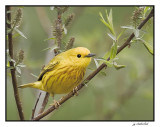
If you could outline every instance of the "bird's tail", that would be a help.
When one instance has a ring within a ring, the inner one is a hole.
[[[33,83],[27,83],[29,84],[25,84],[18,86],[18,88],[22,88],[31,87],[35,84]]]
[[[33,88],[42,89],[41,86],[42,88],[41,82],[39,81],[35,82],[21,85],[17,88],[25,88],[29,87]]]

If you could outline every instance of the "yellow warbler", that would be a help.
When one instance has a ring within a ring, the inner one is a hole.
[[[74,87],[78,86],[78,85],[82,80],[84,76],[86,69],[90,62],[92,56],[95,56],[95,54],[90,53],[90,52],[87,48],[81,47],[77,47],[61,53],[53,58],[49,63],[42,71],[39,76],[38,81],[32,83],[21,85],[20,84],[19,88],[23,88],[30,87],[39,89],[47,92],[50,93],[51,96],[54,96],[54,94],[64,94],[69,92],[73,90]]]

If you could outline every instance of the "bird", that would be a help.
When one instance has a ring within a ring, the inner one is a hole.
[[[25,88],[29,87],[39,89],[47,92],[51,95],[50,96],[54,97],[55,94],[65,94],[70,92],[77,86],[81,83],[84,77],[86,70],[91,61],[91,57],[95,56],[95,54],[89,52],[91,51],[84,47],[76,47],[78,48],[73,48],[59,54],[52,59],[50,61],[42,70],[38,78],[38,80],[32,83],[24,84],[19,86],[18,88]]]

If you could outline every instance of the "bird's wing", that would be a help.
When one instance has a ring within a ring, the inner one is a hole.
[[[38,81],[42,80],[43,75],[47,72],[51,71],[58,63],[59,65],[59,61],[52,61],[45,67],[44,68],[41,72],[39,76]]]

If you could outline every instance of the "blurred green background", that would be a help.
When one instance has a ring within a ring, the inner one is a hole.
[[[79,95],[72,98],[65,103],[57,110],[46,117],[42,120],[153,120],[153,57],[146,49],[142,43],[133,43],[130,48],[125,48],[118,56],[119,60],[117,62],[120,64],[126,65],[126,67],[117,71],[115,68],[108,68],[102,72],[106,72],[106,76],[100,73],[93,78],[88,84],[86,88],[85,86],[80,92]],[[39,75],[41,67],[49,61],[53,56],[53,52],[46,50],[42,50],[52,45],[52,41],[43,41],[52,36],[52,29],[56,16],[56,10],[50,10],[50,7],[26,7],[23,8],[23,17],[21,25],[19,29],[23,32],[27,39],[20,36],[13,39],[15,55],[17,55],[20,49],[24,50],[25,59],[23,63],[27,66],[20,71],[22,71],[21,76],[17,78],[19,85],[36,81],[36,78],[31,75],[32,74]],[[122,30],[120,26],[130,25],[132,13],[135,9],[135,7],[103,7],[70,7],[63,16],[62,19],[73,12],[75,15],[74,19],[68,30],[67,34],[63,37],[63,42],[67,42],[71,37],[75,37],[74,47],[82,46],[83,47],[87,47],[92,53],[96,53],[97,57],[102,57],[110,48],[112,44],[112,40],[107,35],[108,30],[100,20],[99,12],[102,12],[105,18],[105,10],[109,10],[112,9],[114,27],[117,34]],[[33,108],[38,94],[38,90],[30,88],[20,89],[20,95],[25,116],[25,119],[30,120]],[[7,111],[6,109],[7,120],[19,120],[18,112],[16,107],[11,79],[9,72],[7,70],[7,92],[6,101]],[[143,40],[153,43],[153,21],[151,21]],[[123,38],[130,36],[131,31],[127,30],[122,37]],[[89,67],[90,68],[96,69],[93,59]],[[93,70],[87,69],[86,76],[90,74]],[[62,95],[56,95],[54,99],[58,100]],[[123,39],[118,42],[120,46],[125,40]],[[12,7],[13,14],[18,7]],[[52,99],[50,96],[48,104],[52,103]]]

